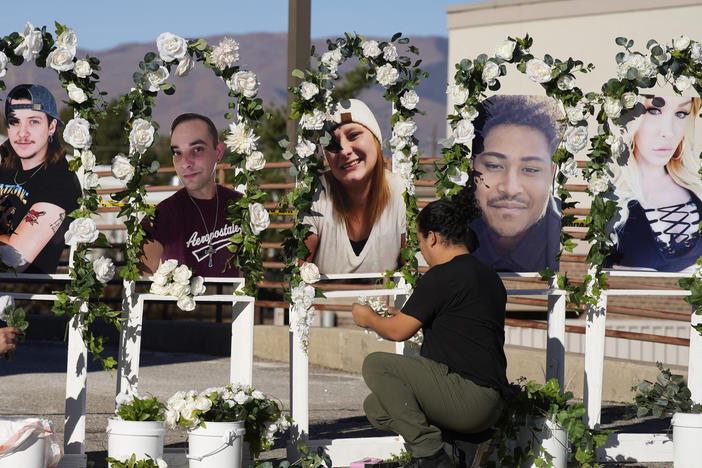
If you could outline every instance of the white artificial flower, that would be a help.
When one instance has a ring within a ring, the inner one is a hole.
[[[98,174],[95,173],[90,171],[86,171],[83,176],[83,187],[88,189],[93,188],[97,186],[99,182],[99,178]]]
[[[448,179],[453,183],[461,186],[465,186],[469,179],[469,176],[467,172],[461,171],[456,166],[451,172],[447,174]]]
[[[158,160],[153,160],[149,168],[150,173],[155,173],[159,170],[160,166],[160,164]]]
[[[250,401],[250,396],[241,391],[240,391],[235,394],[233,399],[234,399],[237,404],[242,405],[243,405]]]
[[[175,72],[177,76],[187,76],[194,67],[195,63],[191,56],[186,54],[179,62]]]
[[[74,53],[67,49],[62,48],[58,48],[50,52],[46,60],[47,65],[55,70],[59,72],[67,71],[73,69],[74,65],[73,61]]]
[[[9,295],[0,296],[0,320],[7,322],[9,315],[5,312],[9,306],[11,313],[14,308],[14,298]]]
[[[32,61],[39,55],[43,46],[42,34],[40,30],[38,30],[28,21],[25,26],[24,32],[19,34],[24,39],[14,50],[14,54],[22,55],[25,61]]]
[[[684,75],[681,75],[675,79],[674,86],[678,91],[683,92],[692,86],[694,82],[694,78],[689,77]]]
[[[387,88],[397,82],[399,75],[398,70],[389,64],[385,64],[378,68],[377,71],[376,78],[378,83]]]
[[[300,268],[300,274],[304,282],[308,284],[318,282],[320,279],[320,273],[317,265],[311,262],[304,262]]]
[[[578,167],[577,162],[574,158],[570,158],[563,163],[560,168],[563,175],[570,179],[576,177],[578,173]]]
[[[447,87],[447,93],[449,96],[451,104],[456,105],[461,105],[465,103],[468,98],[470,94],[469,90],[461,85],[454,84]]]
[[[253,129],[247,129],[246,123],[242,121],[239,123],[232,123],[228,126],[230,130],[225,140],[225,143],[229,149],[236,153],[239,153],[247,155],[256,149],[256,143],[259,137],[255,135]]]
[[[298,286],[291,289],[291,298],[294,304],[301,306],[305,309],[309,309],[312,305],[315,295],[315,287],[307,285],[303,282],[300,282]]]
[[[393,131],[393,135],[389,141],[389,143],[393,151],[396,152],[405,148],[410,141],[410,139],[405,137],[401,137],[396,134]]]
[[[111,280],[114,276],[115,270],[115,266],[112,259],[102,256],[97,259],[93,261],[93,269],[95,273],[97,280],[103,283],[106,283]]]
[[[118,408],[124,405],[126,405],[131,404],[134,400],[134,396],[131,394],[127,392],[123,392],[118,394],[115,398],[116,405]]]
[[[144,153],[153,143],[155,130],[151,123],[144,119],[139,118],[134,121],[129,135],[130,147],[130,153]]]
[[[494,54],[496,58],[499,58],[507,61],[511,60],[516,46],[516,42],[511,40],[503,40],[496,45],[495,52]]]
[[[489,87],[495,84],[496,80],[500,75],[500,71],[499,66],[496,62],[488,60],[485,64],[483,70],[482,75],[482,79]]]
[[[15,269],[27,263],[27,262],[23,255],[17,250],[13,247],[9,245],[0,243],[0,263]]]
[[[87,96],[83,90],[79,87],[73,83],[69,83],[67,87],[67,92],[69,99],[70,99],[79,104],[83,103],[87,100]]]
[[[254,390],[251,395],[254,399],[258,400],[262,400],[266,399],[266,397],[264,393],[258,390]]]
[[[335,74],[337,70],[339,63],[342,59],[342,55],[340,49],[338,48],[331,51],[326,52],[322,55],[320,60],[325,67],[328,68],[331,74]]]
[[[604,99],[603,108],[605,112],[610,119],[615,119],[620,117],[623,106],[620,100],[608,96]]]
[[[474,127],[471,121],[463,119],[457,123],[452,133],[455,142],[460,144],[467,145],[473,140],[474,136]]]
[[[190,282],[190,286],[191,292],[194,296],[198,296],[204,294],[206,290],[204,283],[204,278],[200,276],[196,276],[191,278]]]
[[[177,283],[181,284],[190,285],[190,279],[192,275],[192,271],[190,269],[187,265],[179,265],[173,272],[173,281]]]
[[[161,458],[157,457],[156,460],[157,468],[168,468],[168,466],[165,460]]]
[[[156,273],[163,275],[169,275],[177,268],[178,264],[177,260],[173,259],[169,259],[164,262],[160,263],[157,269]]]
[[[68,28],[58,36],[55,43],[56,47],[60,48],[64,48],[70,51],[75,56],[77,45],[77,37],[73,29]]]
[[[604,178],[600,177],[596,177],[591,179],[588,185],[588,187],[593,196],[596,196],[607,191],[609,189],[609,185],[608,181]]]
[[[699,64],[702,63],[702,45],[698,42],[694,42],[691,47],[690,49],[690,53],[692,60]]]
[[[465,120],[472,121],[479,116],[479,114],[478,110],[471,106],[467,106],[462,109],[461,108],[460,116]]]
[[[635,93],[631,92],[626,92],[622,94],[621,101],[624,108],[629,109],[633,107],[634,107],[637,102],[637,96]]]
[[[156,42],[160,58],[165,62],[170,62],[176,60],[180,60],[185,57],[187,50],[187,43],[185,39],[169,32],[164,32],[159,35]]]
[[[419,97],[417,93],[413,90],[409,90],[402,94],[400,98],[400,102],[402,106],[409,110],[415,109],[419,101]]]
[[[625,141],[620,137],[616,137],[613,135],[609,135],[605,141],[610,147],[610,151],[612,156],[616,157],[620,155],[624,150],[626,146]]]
[[[7,69],[8,61],[6,54],[4,52],[0,51],[0,78],[4,77],[6,74]]]
[[[388,44],[387,46],[383,48],[383,57],[386,61],[391,62],[396,61],[398,57],[398,53],[396,48],[394,44]]]
[[[259,151],[254,151],[246,157],[245,168],[248,171],[257,171],[261,170],[265,167],[266,163],[265,157],[263,153]]]
[[[413,156],[414,155],[418,154],[418,146],[416,145],[412,145],[410,148],[410,152]]]
[[[529,79],[537,83],[545,83],[550,81],[552,73],[552,68],[542,60],[534,58],[528,61],[526,65],[526,73]]]
[[[560,76],[557,81],[557,86],[561,91],[565,91],[572,90],[575,85],[575,79],[571,74],[566,74]]]
[[[315,153],[316,149],[316,145],[312,142],[298,135],[298,142],[295,148],[296,153],[300,156],[304,158],[311,156]]]
[[[413,162],[404,160],[398,160],[393,163],[395,172],[400,174],[403,178],[408,179],[413,179]]]
[[[183,295],[178,297],[177,304],[178,308],[186,312],[191,311],[195,309],[195,302],[192,297],[187,295]],[[192,419],[192,417],[185,419]]]
[[[318,86],[313,83],[305,81],[306,82],[301,83],[300,88],[300,94],[303,99],[308,100],[312,99],[316,95],[318,94],[319,90]]]
[[[581,100],[574,106],[565,108],[565,112],[569,122],[572,124],[576,124],[581,121],[585,119],[585,103]]]
[[[129,158],[122,154],[117,154],[112,160],[111,171],[114,177],[124,182],[129,182],[132,178],[135,172],[135,169],[131,162]]]
[[[313,113],[307,113],[303,114],[300,120],[299,124],[302,129],[309,130],[320,130],[324,127],[325,116],[323,112],[318,109],[313,109]]]
[[[68,229],[64,235],[65,243],[72,246],[81,243],[92,243],[98,238],[99,232],[96,224],[91,218],[78,218],[71,222]]]
[[[83,78],[90,76],[93,72],[89,62],[85,60],[80,59],[75,62],[74,67],[74,72],[78,77]]]
[[[690,44],[691,42],[690,38],[684,35],[681,35],[673,39],[673,45],[674,49],[681,51],[685,50]]]
[[[85,149],[91,146],[92,140],[90,133],[90,125],[88,121],[82,118],[74,118],[68,122],[63,132],[63,136],[65,141],[74,148],[79,149]]]
[[[652,77],[656,75],[657,71],[655,66],[649,59],[638,53],[626,53],[622,61],[618,66],[617,73],[619,79],[627,79],[627,76],[629,69],[636,69],[639,77]]]
[[[81,166],[87,171],[91,171],[94,169],[96,162],[96,157],[91,151],[87,149],[80,152],[81,153],[76,153],[76,157],[80,156],[81,162]]]
[[[393,135],[403,138],[408,138],[412,136],[416,132],[417,128],[416,122],[409,120],[399,121],[394,125],[393,129]]]
[[[209,398],[201,396],[195,400],[195,407],[199,410],[205,412],[209,411],[212,407],[212,402]]]
[[[568,126],[568,127],[564,134],[565,146],[566,150],[572,154],[574,154],[583,149],[587,144],[588,138],[587,127],[583,126]]]
[[[239,44],[233,39],[225,37],[212,51],[210,57],[212,62],[221,70],[223,70],[234,65],[239,59]]]
[[[167,296],[170,292],[169,287],[165,286],[165,284],[158,284],[154,281],[151,285],[149,292],[152,294],[159,295]],[[153,277],[154,279],[158,277],[159,279],[163,276],[159,275],[154,275]]]
[[[370,58],[374,58],[380,55],[381,51],[378,42],[374,40],[366,41],[362,44],[362,52],[364,56]]]
[[[234,92],[243,94],[247,98],[254,98],[258,92],[260,84],[255,73],[248,71],[238,71],[228,83],[229,86]]]
[[[148,72],[144,74],[144,81],[146,85],[146,90],[152,92],[156,92],[160,89],[160,85],[164,83],[169,77],[169,73],[167,69],[163,66],[159,66],[158,70]]]
[[[252,231],[254,235],[258,235],[269,226],[270,222],[269,213],[262,204],[258,203],[250,203],[249,206],[250,221],[249,224]]]

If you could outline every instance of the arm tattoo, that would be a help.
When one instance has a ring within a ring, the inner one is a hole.
[[[60,214],[58,218],[55,222],[50,225],[52,229],[52,230],[55,234],[58,231],[62,224],[64,219],[65,219],[65,213],[60,213]]]

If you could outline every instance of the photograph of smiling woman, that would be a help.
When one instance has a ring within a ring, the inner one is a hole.
[[[689,97],[641,95],[638,103],[622,120],[626,122],[625,142],[628,148],[610,168],[613,175],[612,182],[615,188],[614,197],[618,205],[618,212],[613,224],[612,238],[615,242],[616,254],[608,260],[607,265],[617,269],[639,269],[674,272],[680,272],[694,267],[696,259],[702,254],[702,243],[698,230],[698,225],[702,208],[702,182],[699,175],[700,163],[694,151],[694,127],[701,99]]]

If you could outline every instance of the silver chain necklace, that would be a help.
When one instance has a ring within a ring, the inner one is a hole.
[[[197,210],[200,215],[204,227],[208,236],[208,245],[207,254],[209,258],[208,265],[209,269],[213,267],[213,256],[216,251],[215,250],[212,245],[212,238],[217,225],[218,217],[218,202],[219,200],[217,187],[215,187],[216,197],[216,206],[215,219],[211,233],[207,231],[207,226],[205,221],[204,216],[201,210],[195,201],[186,189],[186,193],[192,202],[195,206]]]
[[[28,179],[20,183],[17,182],[17,176],[19,172],[19,169],[16,170],[14,177],[14,184],[20,186],[24,185],[26,183],[44,166],[45,162],[44,160],[35,170],[34,170]]]

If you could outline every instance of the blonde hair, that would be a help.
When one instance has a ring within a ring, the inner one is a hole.
[[[639,116],[628,123],[626,127],[625,139],[628,144],[629,152],[626,165],[621,165],[616,161],[609,167],[613,175],[612,180],[615,187],[616,200],[619,210],[619,218],[614,222],[613,231],[616,237],[617,229],[625,224],[629,215],[628,203],[633,200],[640,201],[644,199],[644,191],[640,183],[639,167],[635,155],[636,150],[635,137],[641,123],[643,116]],[[665,166],[667,172],[676,184],[688,190],[702,200],[702,181],[699,174],[700,160],[694,153],[694,130],[695,120],[700,107],[700,97],[692,97],[691,102],[691,108],[687,119],[685,133],[673,155]]]

